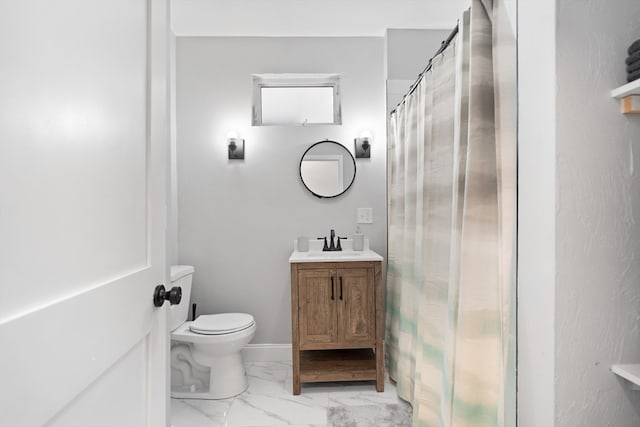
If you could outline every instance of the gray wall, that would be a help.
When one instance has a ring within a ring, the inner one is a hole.
[[[446,39],[452,30],[406,29],[387,29],[385,38],[387,93],[387,107],[390,112],[400,101],[411,85],[426,66],[429,60],[441,46],[442,41]]]
[[[387,64],[387,79],[394,80],[404,80],[408,79],[415,80],[420,72],[426,67],[430,58],[435,54],[440,47],[442,42],[448,37],[453,27],[450,29],[443,30],[423,29],[387,29],[386,34]]]
[[[557,144],[556,161],[557,192],[556,243],[556,426],[640,426],[640,393],[629,391],[628,385],[609,372],[611,364],[623,362],[640,364],[640,179],[635,169],[640,162],[640,118],[619,114],[619,101],[608,98],[610,90],[624,83],[626,50],[632,41],[640,38],[640,2],[636,0],[619,0],[613,3],[599,0],[559,0],[557,4]]]
[[[290,295],[288,258],[292,250],[292,240],[300,235],[314,237],[327,235],[332,227],[340,235],[352,235],[356,226],[356,208],[373,207],[374,224],[361,226],[374,250],[386,256],[386,140],[383,38],[255,38],[179,37],[177,41],[177,126],[179,262],[195,266],[193,297],[200,313],[240,311],[254,314],[258,327],[254,343],[290,343]],[[251,75],[255,73],[286,73],[341,73],[343,125],[294,127],[275,126],[251,127]],[[300,157],[311,144],[326,138],[340,142],[353,152],[353,139],[364,129],[370,130],[374,136],[371,159],[357,159],[357,177],[351,189],[340,198],[320,200],[309,194],[300,181],[298,170]],[[227,161],[226,132],[235,129],[245,140],[245,161]]]

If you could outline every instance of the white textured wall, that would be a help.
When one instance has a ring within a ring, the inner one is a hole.
[[[179,261],[195,266],[193,298],[200,313],[242,311],[255,315],[258,327],[254,343],[290,343],[290,295],[288,258],[292,250],[292,241],[299,235],[314,237],[327,235],[332,227],[341,237],[355,232],[357,207],[373,207],[374,224],[361,226],[375,251],[386,255],[386,149],[383,38],[255,38],[179,37],[177,41],[177,125]],[[343,126],[251,126],[252,73],[341,73]],[[371,130],[374,136],[371,159],[357,159],[357,175],[351,189],[344,195],[334,199],[317,199],[308,192],[300,181],[298,169],[301,156],[311,144],[327,138],[340,142],[353,152],[353,140],[363,128]],[[235,129],[245,140],[245,161],[227,161],[226,132]]]
[[[469,4],[469,0],[393,0],[212,0],[172,0],[172,28],[177,35],[237,36],[372,36],[382,37],[386,28],[450,28],[454,26],[462,11]]]
[[[600,426],[631,427],[640,425],[640,393],[629,391],[628,386],[609,371],[610,365],[619,362],[640,363],[640,178],[636,169],[640,163],[640,117],[620,115],[618,101],[609,98],[609,90],[626,82],[624,63],[627,45],[640,37],[640,2],[636,0],[599,1],[557,0],[557,162],[556,275],[556,426]]]
[[[554,352],[555,235],[555,217],[556,213],[555,194],[556,121],[555,108],[555,12],[556,0],[520,1],[518,12],[518,103],[519,113],[518,263],[518,427],[554,427],[554,383],[555,365]]]

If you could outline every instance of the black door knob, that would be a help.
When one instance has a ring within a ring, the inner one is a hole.
[[[164,285],[161,284],[156,286],[154,293],[153,300],[155,307],[160,307],[163,305],[164,301],[168,300],[172,306],[180,303],[182,296],[182,291],[180,287],[176,286],[167,292],[165,289]]]

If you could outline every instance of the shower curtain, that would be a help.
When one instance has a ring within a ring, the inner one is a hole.
[[[509,425],[515,397],[513,293],[515,289],[515,199],[516,195],[515,118],[515,94],[509,99],[502,67],[504,62],[499,45],[500,2],[472,0],[472,5],[459,22],[459,32],[445,51],[433,59],[431,70],[425,74],[417,87],[389,118],[389,244],[387,286],[387,351],[389,375],[397,384],[398,395],[413,405],[413,426],[481,426],[492,427]]]

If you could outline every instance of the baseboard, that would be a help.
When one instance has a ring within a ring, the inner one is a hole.
[[[248,344],[242,351],[243,358],[245,362],[259,362],[282,361],[291,361],[292,357],[292,348],[291,344]]]

